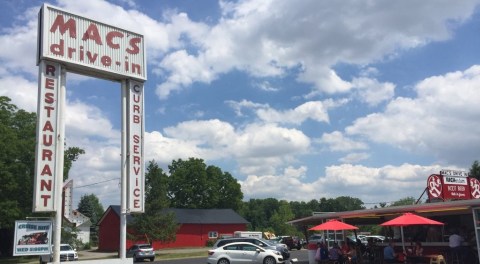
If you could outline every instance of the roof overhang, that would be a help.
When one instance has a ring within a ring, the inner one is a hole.
[[[297,226],[304,226],[317,225],[329,219],[340,219],[345,222],[354,225],[374,225],[382,223],[399,215],[406,212],[413,212],[423,216],[458,215],[472,213],[472,208],[480,207],[480,199],[474,199],[470,200],[462,200],[443,202],[429,203],[401,206],[395,206],[380,208],[367,209],[341,212],[315,213],[311,216],[286,222]]]

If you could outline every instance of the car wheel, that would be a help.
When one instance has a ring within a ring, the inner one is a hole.
[[[276,262],[274,258],[269,256],[265,258],[263,262],[263,264],[276,264]]]
[[[150,261],[153,262],[154,261],[154,257],[150,258]]]
[[[224,258],[220,259],[217,263],[218,264],[230,264],[229,260]]]
[[[136,257],[136,255],[133,255],[133,262],[137,262],[138,260]]]

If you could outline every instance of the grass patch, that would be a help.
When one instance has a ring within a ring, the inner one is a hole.
[[[157,252],[156,257],[156,259],[177,259],[186,258],[203,257],[207,258],[208,255],[206,251],[195,251],[191,252],[181,252],[169,253]]]
[[[18,256],[16,257],[1,257],[0,259],[0,263],[26,263],[39,262],[39,256]]]

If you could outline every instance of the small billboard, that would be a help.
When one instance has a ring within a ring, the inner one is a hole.
[[[52,238],[52,221],[37,221],[19,220],[15,222],[15,230],[13,252],[14,256],[36,255],[51,254],[51,248],[50,246]]]

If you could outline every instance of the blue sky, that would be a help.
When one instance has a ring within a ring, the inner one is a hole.
[[[324,197],[331,198],[344,195],[359,198],[370,206],[382,202],[391,202],[410,196],[419,198],[426,186],[427,177],[444,169],[468,170],[473,162],[480,159],[480,22],[480,1],[346,1],[290,0],[200,1],[164,0],[160,1],[96,0],[70,1],[60,0],[47,3],[83,16],[143,34],[146,41],[148,77],[145,87],[145,161],[155,159],[164,169],[175,159],[200,158],[231,173],[241,184],[245,199],[274,197],[278,199],[307,201]],[[120,84],[69,73],[67,80],[66,142],[68,146],[79,146],[87,152],[72,167],[71,177],[74,181],[74,205],[86,194],[95,193],[105,207],[120,202]],[[0,12],[0,95],[10,97],[14,104],[29,111],[36,111],[38,68],[35,63],[38,12],[43,2],[4,0]]]

